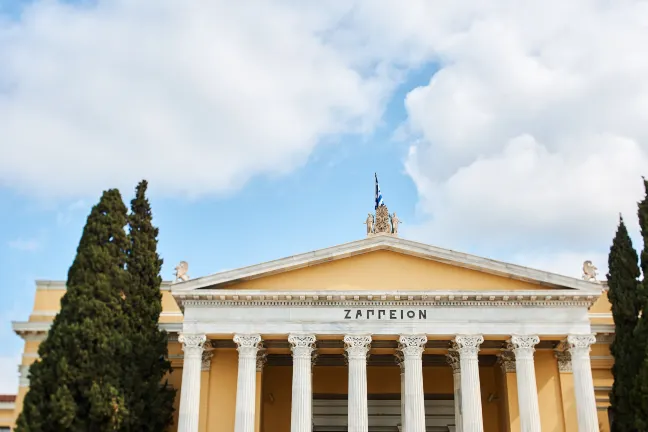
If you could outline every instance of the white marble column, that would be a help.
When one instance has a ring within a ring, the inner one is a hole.
[[[422,356],[427,340],[426,335],[401,335],[399,339],[400,346],[405,362],[405,392],[406,396],[405,419],[406,428],[404,432],[425,432],[425,411],[424,394],[422,370]]]
[[[400,417],[399,432],[406,432],[406,417],[405,413],[406,407],[405,377],[405,366],[404,357],[400,347],[395,352],[396,361],[399,366],[400,370],[400,379],[401,385],[400,402],[401,412]]]
[[[578,428],[578,432],[598,432],[598,420],[590,358],[590,347],[596,340],[594,335],[589,334],[587,335],[568,335],[567,342],[571,356],[577,412]]]
[[[245,335],[236,334],[233,339],[237,345],[239,354],[238,367],[238,373],[236,395],[235,422],[234,432],[255,432],[256,386],[256,377],[257,355],[261,338],[259,334]]]
[[[482,335],[457,335],[455,341],[460,357],[461,381],[462,405],[462,426],[464,432],[483,432],[483,420],[481,394],[478,360],[478,355],[479,347],[484,340]]]
[[[349,372],[348,387],[348,432],[368,432],[368,413],[367,390],[366,360],[372,338],[368,335],[348,335],[344,337],[345,348],[347,355]]]
[[[462,426],[461,399],[461,378],[460,357],[456,345],[453,344],[453,347],[449,351],[446,357],[447,362],[452,368],[453,373],[454,393],[455,426],[454,430],[457,432],[462,432],[463,430]]]
[[[206,339],[205,334],[180,334],[178,340],[182,345],[184,353],[182,382],[179,411],[178,428],[178,432],[198,432],[199,421],[200,391],[202,356]]]
[[[287,338],[291,346],[293,361],[292,394],[291,419],[291,432],[308,432],[312,431],[312,355],[316,338],[315,335],[291,335]]]
[[[515,355],[519,410],[521,432],[541,432],[540,416],[534,362],[534,355],[535,347],[539,342],[539,337],[535,335],[513,335],[509,342]]]

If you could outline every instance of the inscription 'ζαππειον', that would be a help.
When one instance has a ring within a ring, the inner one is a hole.
[[[427,310],[423,309],[413,309],[409,310],[401,309],[344,309],[344,320],[358,320],[362,319],[369,320],[375,319],[376,320],[427,320]]]

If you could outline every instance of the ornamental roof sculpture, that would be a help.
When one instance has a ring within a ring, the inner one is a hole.
[[[381,203],[376,209],[375,216],[369,213],[364,223],[367,227],[367,237],[371,237],[377,235],[389,235],[398,237],[398,225],[403,222],[397,217],[395,212],[390,215],[387,206]]]

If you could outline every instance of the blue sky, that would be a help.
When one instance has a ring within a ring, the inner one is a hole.
[[[117,2],[9,1],[0,6],[0,179],[0,258],[8,270],[0,287],[0,392],[12,392],[17,384],[15,366],[23,344],[11,331],[10,320],[26,320],[32,307],[35,279],[65,279],[87,214],[105,188],[118,187],[128,202],[139,178],[149,179],[155,223],[160,227],[159,251],[164,259],[163,278],[170,279],[177,261],[188,260],[191,276],[195,277],[363,238],[365,214],[373,210],[373,174],[377,171],[385,203],[403,220],[402,237],[578,277],[583,260],[592,259],[604,275],[606,256],[620,211],[624,213],[637,240],[635,215],[648,160],[648,63],[636,59],[648,32],[637,17],[648,17],[648,10],[637,1],[603,8],[590,2],[520,7],[514,1],[495,5],[414,1],[407,10],[396,1],[335,3],[265,2],[249,8],[226,1],[199,6],[168,1]]]

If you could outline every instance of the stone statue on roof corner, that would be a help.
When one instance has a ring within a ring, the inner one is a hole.
[[[181,261],[175,268],[176,274],[175,272],[176,279],[175,277],[174,283],[181,281],[184,282],[188,280],[190,278],[188,274],[187,275],[188,269],[188,263],[185,261]]]
[[[598,282],[597,279],[597,267],[594,266],[591,260],[586,260],[583,264],[583,274],[582,279],[591,282]]]
[[[365,222],[363,223],[367,225],[367,234],[368,236],[373,233],[373,230],[374,220],[373,216],[370,212]]]

